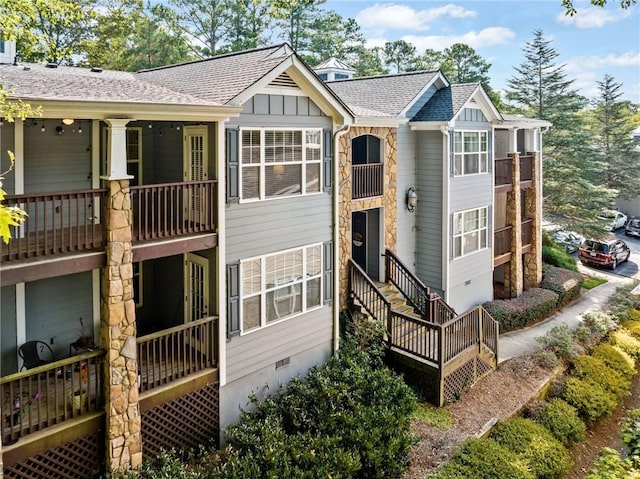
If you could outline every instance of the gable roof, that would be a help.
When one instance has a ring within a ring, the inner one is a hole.
[[[432,97],[411,120],[413,121],[449,121],[453,119],[474,94],[481,85],[478,83],[470,83],[466,84],[457,84],[448,86],[437,91]]]
[[[439,75],[439,70],[425,71],[348,79],[327,82],[328,86],[355,112],[360,108],[379,113],[371,116],[387,116],[396,117],[418,98],[428,84]]]

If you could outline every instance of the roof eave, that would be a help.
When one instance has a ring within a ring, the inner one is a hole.
[[[452,121],[410,121],[410,127],[412,131],[426,131],[441,130],[442,127],[451,128],[454,126]]]
[[[431,86],[437,83],[438,89],[445,88],[450,84],[439,69],[430,81],[426,83],[423,87],[407,105],[403,109],[399,114],[401,116],[406,116],[407,113],[413,106],[424,94]]]
[[[397,128],[399,125],[407,122],[407,120],[405,119],[394,117],[387,117],[365,116],[356,116],[354,121],[355,125],[359,126],[382,127],[390,127]]]
[[[540,128],[551,127],[552,123],[546,120],[543,120],[531,118],[523,118],[521,119],[504,119],[494,122],[494,126],[501,126],[513,128]]]

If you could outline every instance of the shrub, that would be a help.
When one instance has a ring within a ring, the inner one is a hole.
[[[556,439],[566,446],[584,440],[586,435],[586,427],[584,421],[581,420],[576,409],[561,399],[557,398],[553,398],[544,404],[536,420],[553,434]]]
[[[571,361],[578,353],[571,329],[565,324],[555,326],[551,329],[543,336],[536,338],[536,340],[541,346],[541,347],[554,353],[559,358],[567,362]]]
[[[507,331],[523,327],[541,319],[548,317],[555,309],[558,303],[558,295],[552,291],[539,288],[531,288],[517,298],[502,300],[497,300],[484,303],[483,306],[499,323],[501,332]]]
[[[630,293],[639,284],[637,280],[636,280],[629,284],[624,285],[617,288],[615,293],[609,297],[609,306],[616,321],[620,323],[633,319],[630,315],[630,311],[636,310],[640,310],[640,300],[634,299]]]
[[[640,340],[631,335],[628,331],[623,328],[616,331],[612,332],[610,336],[612,343],[628,354],[635,359],[640,358]]]
[[[613,369],[607,366],[602,359],[588,355],[582,355],[574,360],[574,368],[572,372],[573,376],[598,385],[610,392],[618,399],[628,393],[631,383],[630,376],[625,376]]]
[[[640,337],[640,320],[631,319],[633,320],[628,320],[623,323],[622,326],[627,330],[635,337]],[[631,310],[634,311],[636,310]]]
[[[617,325],[612,316],[607,313],[598,311],[599,312],[591,312],[583,313],[582,318],[583,324],[593,332],[600,334],[603,336],[609,332],[616,329]]]
[[[636,372],[634,359],[618,347],[608,343],[601,343],[593,349],[592,354],[593,356],[602,360],[606,365],[622,374],[626,377],[632,377]]]
[[[561,477],[572,467],[572,459],[566,448],[542,425],[528,419],[516,417],[498,424],[490,437],[506,449],[516,453],[521,458],[525,460],[534,477],[542,479],[552,479]]]
[[[621,438],[628,450],[629,455],[640,461],[640,409],[633,409],[628,412],[623,424],[623,426]]]
[[[558,294],[558,305],[564,305],[579,295],[583,281],[582,275],[578,272],[556,267],[549,265],[543,265],[543,276],[539,287],[553,291]]]
[[[564,250],[558,247],[545,245],[543,243],[542,252],[542,259],[544,263],[569,270],[577,271],[577,262],[575,258]]]
[[[613,394],[597,384],[573,377],[566,380],[566,388],[563,397],[565,401],[576,408],[581,416],[587,423],[591,423],[603,416],[611,413],[615,408],[617,404],[616,398]]]
[[[470,439],[465,441],[449,463],[427,478],[432,479],[535,479],[534,475],[529,471],[525,462],[511,451],[490,439]]]
[[[585,479],[640,479],[640,468],[636,467],[629,458],[622,458],[617,450],[607,447],[605,447],[595,463],[594,467],[586,473]]]

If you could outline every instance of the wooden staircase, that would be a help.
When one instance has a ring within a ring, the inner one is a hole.
[[[350,284],[351,308],[387,324],[388,359],[392,367],[402,372],[407,380],[416,384],[425,396],[437,405],[456,400],[464,390],[497,367],[498,359],[498,324],[481,306],[459,315],[409,271],[392,252],[387,251],[387,281],[383,283],[372,281],[356,263],[351,261]]]

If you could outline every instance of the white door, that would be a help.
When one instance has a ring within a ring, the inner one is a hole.
[[[203,181],[208,179],[208,131],[206,126],[186,126],[184,129],[184,140],[183,177],[185,182],[196,181]],[[194,223],[203,223],[207,217],[207,209],[209,206],[206,201],[206,196],[202,187],[193,187],[187,191],[185,198],[185,220]]]
[[[184,260],[185,269],[184,273],[185,311],[185,323],[188,323],[209,316],[209,284],[208,280],[209,264],[208,259],[202,257],[191,253],[186,253]]]

